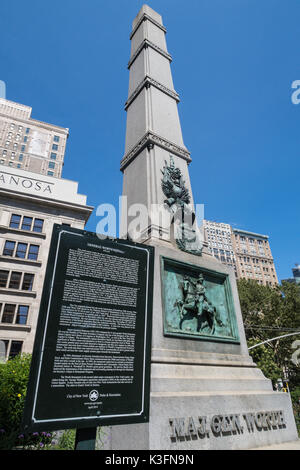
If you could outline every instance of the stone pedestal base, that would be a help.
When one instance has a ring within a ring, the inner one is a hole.
[[[297,440],[297,433],[290,398],[287,393],[273,392],[271,384],[257,368],[171,365],[153,365],[152,376],[150,411],[150,423],[126,426],[114,426],[111,430],[111,448],[115,450],[229,450],[247,449]]]
[[[246,449],[297,440],[297,432],[289,394],[273,391],[271,381],[265,378],[253,362],[248,352],[239,302],[235,278],[233,270],[223,265],[209,255],[196,256],[176,250],[170,243],[152,242],[155,248],[151,374],[150,413],[149,423],[111,427],[110,449],[115,450],[159,450]],[[231,291],[238,333],[238,341],[217,341],[213,338],[199,339],[164,335],[163,268],[162,258],[190,264],[192,267],[222,273],[227,276]]]

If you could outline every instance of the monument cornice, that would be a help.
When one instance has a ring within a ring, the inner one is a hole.
[[[152,148],[150,147],[156,145],[172,153],[173,154],[182,158],[189,163],[191,162],[190,152],[186,149],[158,135],[152,131],[148,131],[132,149],[126,154],[124,156],[121,161],[120,170],[123,171],[127,165],[137,157],[139,153],[147,147]]]
[[[141,17],[140,19],[135,26],[130,34],[130,41],[140,26],[144,21],[148,20],[151,22],[165,33],[167,32],[166,28],[149,15],[146,13],[144,13]]]
[[[136,88],[131,95],[130,95],[125,104],[125,110],[127,110],[130,105],[142,90],[145,86],[147,88],[152,85],[172,98],[178,103],[180,100],[179,96],[176,92],[171,90],[167,87],[156,80],[147,75],[146,76],[143,80]]]
[[[172,56],[167,52],[162,49],[154,43],[146,38],[143,41],[133,54],[128,63],[128,69],[129,69],[140,53],[144,48],[150,47],[157,52],[167,59],[171,62],[172,62]]]

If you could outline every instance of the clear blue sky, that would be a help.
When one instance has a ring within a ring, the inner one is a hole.
[[[300,1],[296,0],[152,0],[147,3],[162,15],[167,31],[168,50],[173,57],[172,70],[175,88],[180,96],[179,111],[185,143],[193,159],[190,170],[195,203],[205,203],[205,215],[207,219],[226,222],[235,227],[269,235],[279,279],[291,277],[291,269],[295,262],[300,262],[299,240],[300,172],[300,105],[291,104],[292,82],[300,79],[299,38]],[[128,88],[129,35],[132,21],[144,2],[132,0],[2,0],[0,15],[0,79],[6,82],[7,98],[33,107],[33,118],[70,128],[63,177],[78,181],[80,193],[88,195],[88,203],[96,207],[102,203],[118,204],[118,198],[122,191],[122,175],[118,169],[124,151],[126,114],[124,109]],[[98,219],[94,213],[87,226],[88,230],[95,231]]]

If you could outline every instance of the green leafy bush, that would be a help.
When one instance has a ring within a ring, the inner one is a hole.
[[[22,354],[4,363],[0,363],[0,449],[7,450],[15,448],[34,449],[47,449],[51,445],[52,437],[52,433],[45,432],[28,434],[22,433],[21,425],[26,393],[31,361],[31,354]]]
[[[55,445],[55,450],[74,450],[75,444],[76,429],[69,429],[64,431],[60,437],[56,446]]]

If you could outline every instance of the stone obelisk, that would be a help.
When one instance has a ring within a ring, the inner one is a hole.
[[[128,98],[125,105],[127,120],[125,153],[120,165],[124,176],[123,194],[124,200],[122,218],[122,236],[132,238],[131,222],[137,214],[131,208],[141,204],[160,217],[144,217],[140,225],[140,240],[155,246],[155,268],[153,302],[153,324],[151,370],[150,415],[149,423],[111,427],[111,449],[244,449],[298,439],[289,394],[274,392],[271,384],[253,362],[248,352],[235,278],[233,270],[217,261],[207,253],[194,226],[195,211],[188,167],[191,157],[183,141],[178,112],[179,97],[174,88],[170,66],[172,58],[167,49],[165,37],[166,32],[161,16],[145,4],[133,22],[131,36],[131,54],[128,66],[130,74]]]

